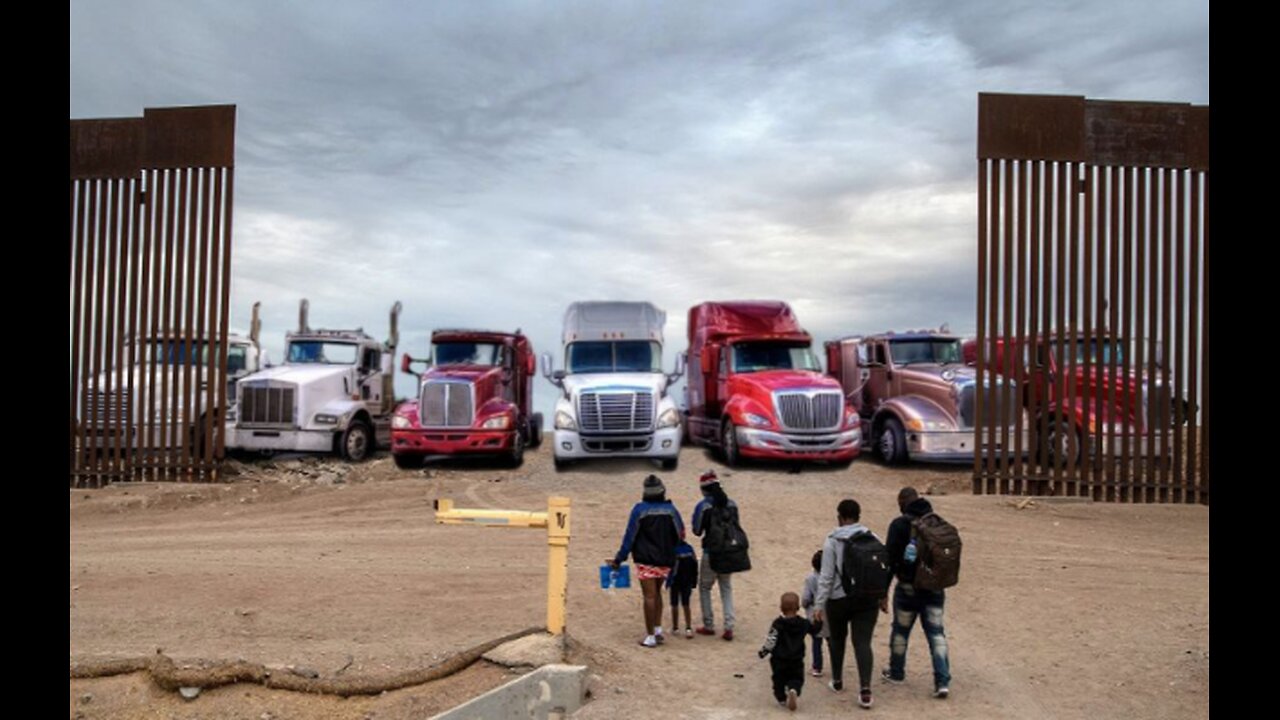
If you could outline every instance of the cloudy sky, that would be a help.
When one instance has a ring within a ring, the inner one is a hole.
[[[266,348],[277,359],[302,297],[310,298],[312,326],[356,327],[385,338],[387,308],[403,300],[402,349],[424,355],[432,327],[524,328],[538,351],[553,351],[560,364],[559,324],[567,303],[588,299],[649,300],[668,311],[667,367],[683,348],[687,309],[704,299],[786,299],[819,341],[846,334],[948,323],[959,333],[975,329],[977,93],[987,91],[1085,95],[1092,98],[1209,103],[1208,0],[1029,2],[327,2],[72,0],[70,7],[70,117],[140,116],[144,107],[230,103],[238,106],[232,325],[246,328],[250,304],[263,301]],[[550,385],[537,381],[538,406],[550,407]]]

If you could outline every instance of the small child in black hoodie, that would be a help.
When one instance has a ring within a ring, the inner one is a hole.
[[[798,615],[801,600],[793,591],[781,595],[780,608],[782,615],[774,620],[764,644],[759,652],[761,658],[771,654],[773,692],[778,704],[794,711],[804,683],[805,669],[805,635],[818,635],[822,627],[822,621],[811,621]]]

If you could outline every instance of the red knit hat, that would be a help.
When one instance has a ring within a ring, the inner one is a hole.
[[[714,469],[709,469],[701,474],[699,478],[699,483],[700,487],[704,487],[710,484],[718,482],[718,478]]]

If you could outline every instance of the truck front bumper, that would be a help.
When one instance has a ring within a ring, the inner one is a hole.
[[[393,429],[391,433],[391,449],[393,454],[422,456],[433,455],[493,454],[507,452],[512,448],[516,434],[516,430],[472,430],[468,428],[448,429]]]
[[[580,435],[577,431],[555,429],[553,449],[555,457],[561,459],[579,459],[609,457],[635,457],[659,459],[672,459],[678,457],[681,445],[682,426],[658,429],[652,433],[641,433],[622,435]]]
[[[786,434],[762,429],[738,427],[736,431],[740,455],[744,457],[764,459],[793,459],[846,461],[854,458],[860,453],[862,437],[860,428],[841,432],[820,434]]]
[[[974,431],[970,429],[957,431],[905,431],[909,458],[913,460],[932,462],[968,462],[974,459],[977,440]],[[994,440],[996,453],[1000,453],[1003,431],[997,428]],[[1010,456],[1013,456],[1016,439],[1014,427],[1009,429]],[[1029,438],[1024,428],[1022,447],[1024,455],[1030,450]]]
[[[227,447],[251,451],[304,452],[332,452],[334,445],[335,430],[300,430],[236,427],[228,432]]]

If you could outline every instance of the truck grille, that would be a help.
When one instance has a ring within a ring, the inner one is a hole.
[[[579,395],[578,408],[578,418],[581,431],[604,433],[644,431],[651,431],[654,423],[654,400],[652,392],[647,391],[625,392],[586,392]]]
[[[789,430],[830,430],[839,427],[843,406],[843,393],[836,391],[823,391],[821,392],[784,392],[775,394],[775,403],[782,428]]]
[[[1004,401],[1004,397],[1006,381],[1000,380],[994,386],[987,384],[987,393],[984,397],[985,409],[991,419],[986,422],[990,423],[999,422],[1002,416],[1008,426],[1013,427],[1021,410],[1021,400],[1016,383],[1009,382],[1008,404],[1003,415],[989,415],[997,408],[992,402],[999,403]],[[975,424],[975,408],[977,383],[969,383],[961,388],[959,400],[959,414],[962,428],[972,428]]]
[[[120,411],[124,424],[128,425],[133,421],[130,412],[130,397],[127,389],[119,391],[99,391],[96,395],[96,402],[93,408],[93,424],[98,427],[114,426],[117,422],[117,412]]]
[[[473,422],[474,411],[472,397],[472,384],[460,382],[428,382],[423,387],[419,405],[420,411],[420,422],[425,427],[470,427]]]
[[[241,388],[238,415],[238,425],[280,425],[295,426],[295,386],[267,386],[255,385]]]

